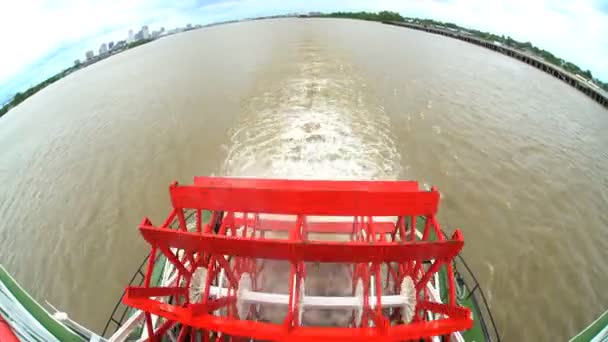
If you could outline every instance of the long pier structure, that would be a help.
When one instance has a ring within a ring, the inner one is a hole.
[[[585,79],[574,75],[553,64],[549,63],[538,57],[527,54],[525,52],[502,45],[496,44],[494,42],[478,38],[472,35],[463,33],[462,32],[443,29],[431,26],[420,25],[406,22],[385,21],[384,24],[399,26],[454,38],[487,48],[519,60],[551,75],[565,82],[583,93],[606,108],[608,108],[608,94],[599,87],[590,85]]]

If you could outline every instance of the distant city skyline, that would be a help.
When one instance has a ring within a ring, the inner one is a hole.
[[[186,23],[178,27],[174,27],[167,31],[163,25],[158,30],[154,30],[150,34],[148,25],[143,25],[135,35],[133,29],[127,30],[123,38],[119,38],[119,32],[115,32],[111,37],[116,37],[95,47],[90,44],[97,44],[86,41],[67,48],[73,57],[73,61],[70,66],[69,60],[60,59],[57,64],[58,68],[45,68],[45,72],[41,74],[36,72],[40,69],[34,68],[31,69],[34,77],[30,77],[26,80],[31,79],[30,83],[22,83],[25,85],[19,86],[2,88],[0,82],[0,107],[9,101],[17,92],[21,92],[38,83],[54,75],[62,70],[71,66],[84,64],[97,61],[100,55],[104,55],[109,56],[111,51],[118,48],[122,49],[129,43],[144,39],[155,39],[162,35],[172,34],[184,31],[188,26],[193,27],[192,23]],[[56,54],[52,54],[50,60],[54,59]],[[81,47],[78,56],[77,47]],[[198,24],[195,26],[199,27],[202,25]],[[112,47],[108,46],[112,43]]]
[[[419,1],[381,0],[377,1],[349,0],[340,1],[302,0],[281,1],[277,0],[196,0],[173,2],[162,0],[103,1],[95,0],[84,3],[67,0],[43,0],[39,2],[7,2],[0,4],[0,38],[9,49],[4,50],[0,70],[0,102],[4,103],[18,91],[22,91],[68,67],[77,59],[83,60],[85,51],[92,50],[98,53],[101,43],[124,40],[130,29],[138,29],[145,25],[153,29],[183,26],[188,23],[203,24],[234,19],[297,12],[322,11],[370,11],[391,10],[400,12],[404,16],[418,17],[453,22],[459,25],[503,35],[508,35],[519,41],[528,41],[578,65],[582,68],[591,70],[596,77],[608,82],[608,65],[605,61],[608,56],[608,0],[539,0],[532,3],[524,0],[497,1],[475,0],[437,0]]]
[[[129,29],[128,33],[124,39],[119,40],[115,43],[114,41],[104,42],[100,45],[97,54],[94,49],[84,51],[84,59],[74,59],[74,67],[80,67],[85,66],[96,62],[128,48],[129,44],[136,43],[140,41],[148,41],[157,39],[162,37],[194,28],[199,28],[203,26],[199,25],[191,26],[193,25],[189,23],[182,27],[174,28],[167,31],[162,27],[158,30],[153,30],[151,34],[148,25],[143,26],[135,35],[133,29]]]

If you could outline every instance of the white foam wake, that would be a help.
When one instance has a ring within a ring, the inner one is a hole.
[[[296,71],[281,81],[260,83],[258,95],[251,97],[245,105],[241,121],[231,132],[231,142],[222,172],[229,176],[277,178],[318,179],[396,179],[400,172],[400,158],[391,135],[388,117],[381,106],[375,103],[362,78],[347,64],[338,59],[330,59],[326,53],[318,53],[316,48],[308,46],[302,51],[303,59],[296,67]],[[306,295],[350,295],[352,281],[347,264],[316,265],[307,268]],[[288,293],[290,264],[286,262],[271,261],[258,276],[260,290],[272,293]],[[303,325],[328,326],[348,326],[352,315],[352,310],[328,310],[306,309],[302,318]],[[278,323],[282,322],[286,314],[286,307],[260,307],[259,315],[262,320]],[[324,234],[323,239],[342,239]]]
[[[363,79],[357,76],[352,67],[339,60],[323,57],[313,49],[307,48],[304,62],[298,63],[297,72],[281,82],[264,85],[264,90],[260,95],[252,97],[245,105],[243,118],[231,133],[231,145],[221,173],[231,176],[318,179],[396,179],[400,174],[400,158],[390,133],[389,120],[382,107],[368,102],[369,96]]]

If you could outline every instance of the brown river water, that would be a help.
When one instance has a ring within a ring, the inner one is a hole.
[[[562,82],[514,59],[460,41],[379,23],[323,19],[287,19],[240,23],[197,30],[165,38],[115,56],[77,72],[39,92],[0,120],[0,262],[40,301],[46,300],[97,331],[101,330],[115,302],[148,249],[135,228],[144,215],[158,223],[169,211],[168,185],[171,181],[190,182],[195,175],[226,175],[307,178],[362,179],[413,179],[437,186],[442,193],[440,221],[448,232],[461,227],[465,238],[464,256],[484,287],[504,341],[566,340],[608,307],[608,111]]]

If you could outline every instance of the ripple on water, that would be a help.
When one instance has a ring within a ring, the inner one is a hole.
[[[231,142],[222,172],[227,175],[240,176],[273,177],[315,179],[396,179],[400,172],[400,157],[394,144],[390,130],[390,121],[383,107],[366,102],[365,94],[360,88],[363,83],[355,73],[335,73],[345,68],[345,62],[315,54],[311,60],[300,61],[295,74],[275,84],[264,85],[262,95],[251,98],[245,106],[245,112],[239,124],[231,132]],[[346,68],[352,71],[352,66]]]

